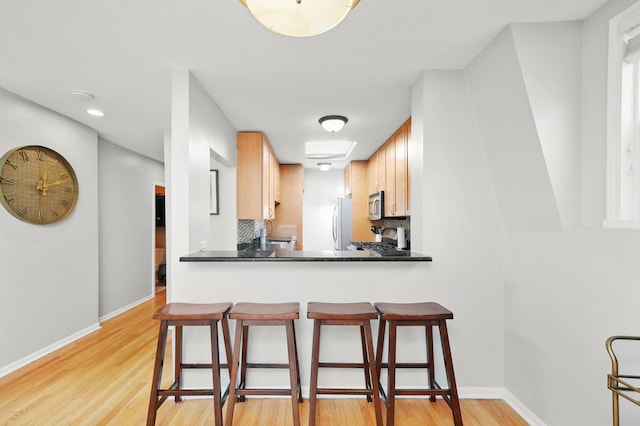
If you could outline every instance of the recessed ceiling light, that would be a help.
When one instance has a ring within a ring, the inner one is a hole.
[[[95,109],[90,109],[86,110],[86,112],[91,115],[97,117],[104,117],[105,115],[105,113],[99,110]]]
[[[96,97],[90,93],[80,90],[72,90],[71,92],[73,96],[79,99],[88,100],[92,100]]]
[[[346,160],[357,143],[353,141],[325,141],[323,142],[317,141],[315,142],[307,142],[305,145],[305,158],[308,160]]]

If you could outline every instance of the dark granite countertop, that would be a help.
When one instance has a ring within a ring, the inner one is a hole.
[[[345,261],[406,262],[427,262],[432,261],[432,258],[419,253],[407,251],[399,252],[393,255],[381,255],[378,253],[367,251],[335,251],[333,250],[311,251],[272,250],[266,251],[240,250],[242,251],[206,251],[196,252],[180,257],[180,262],[279,262],[310,262]]]

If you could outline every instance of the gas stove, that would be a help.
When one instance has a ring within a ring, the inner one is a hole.
[[[351,242],[348,248],[352,250],[362,250],[380,254],[382,256],[407,256],[411,253],[407,250],[399,249],[397,243],[397,237],[395,229],[386,229],[383,234],[383,241],[379,242],[373,242],[369,241],[365,242]]]
[[[398,249],[397,246],[389,243],[381,242],[351,242],[348,249],[355,250],[361,250],[365,251],[382,256],[410,256],[410,252],[406,250]]]

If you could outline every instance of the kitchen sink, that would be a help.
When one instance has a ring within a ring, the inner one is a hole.
[[[265,247],[269,250],[294,250],[296,241],[295,240],[275,239],[267,238]]]

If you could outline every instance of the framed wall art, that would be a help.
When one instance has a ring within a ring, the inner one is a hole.
[[[210,215],[219,215],[219,202],[218,197],[219,193],[218,176],[218,170],[210,170],[209,181],[210,205]]]

